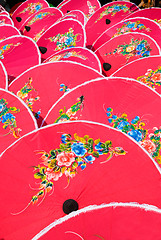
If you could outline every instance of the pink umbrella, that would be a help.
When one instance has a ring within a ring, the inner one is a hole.
[[[159,8],[150,8],[146,9],[143,9],[131,14],[131,15],[125,17],[127,18],[142,17],[148,18],[155,21],[160,25],[161,25],[161,9]]]
[[[67,240],[71,239],[74,240],[83,239],[81,240],[89,239],[93,239],[97,240],[102,239],[110,239],[117,240],[121,238],[124,239],[137,240],[143,239],[150,240],[154,238],[159,239],[160,237],[161,211],[153,206],[141,205],[134,203],[110,203],[112,204],[107,204],[95,206],[90,206],[73,213],[54,222],[53,222],[34,237],[33,240],[38,240],[36,239],[45,240],[50,240],[54,238],[59,239]]]
[[[72,0],[66,0],[64,1],[57,6],[64,14],[68,12],[68,11],[75,10],[81,10],[85,15],[87,19],[88,20],[95,12],[97,10],[101,7],[100,2],[97,0],[82,0],[78,1]]]
[[[9,90],[14,93],[22,99],[34,113],[34,114],[37,119],[39,125],[41,125],[42,120],[46,115],[49,110],[52,106],[61,96],[72,88],[86,81],[97,78],[102,77],[100,73],[93,69],[82,65],[77,63],[71,62],[59,61],[61,62],[57,62],[42,64],[29,69],[14,80],[9,87]]]
[[[0,41],[1,41],[9,37],[11,37],[15,35],[21,35],[17,28],[15,28],[15,27],[11,25],[6,24],[4,25],[0,25]]]
[[[69,12],[64,15],[60,20],[70,19],[69,18],[75,19],[82,23],[83,26],[85,23],[85,16],[83,12],[79,10],[73,10]]]
[[[2,11],[1,10],[0,15],[3,15],[10,16],[8,12],[6,11]]]
[[[40,53],[38,48],[34,41],[27,37],[18,35],[16,36],[10,37],[0,42],[0,58],[5,67],[10,81],[12,80],[30,67],[40,63]]]
[[[14,142],[19,138],[26,134],[27,133],[37,128],[37,124],[31,112],[24,103],[23,101],[13,94],[6,90],[2,89],[0,89],[0,137],[1,141],[0,148],[0,153],[1,153]]]
[[[97,49],[106,42],[110,40],[110,39],[123,34],[125,33],[132,32],[144,33],[149,36],[150,36],[157,42],[160,47],[161,45],[161,29],[157,23],[152,20],[145,18],[135,17],[137,18],[129,18],[128,20],[124,20],[120,22],[104,32],[104,33],[99,36],[93,44],[92,48],[95,50]]]
[[[45,227],[59,218],[64,216],[75,210],[84,208],[90,205],[114,202],[137,202],[140,204],[144,203],[161,207],[161,184],[160,171],[156,166],[152,159],[133,141],[124,134],[116,130],[100,124],[86,121],[70,122],[61,124],[51,125],[41,129],[33,131],[17,141],[1,155],[1,168],[0,181],[5,184],[0,185],[1,196],[0,221],[1,237],[7,240],[12,239],[21,240],[23,235],[23,240],[31,239]]]
[[[129,77],[137,80],[138,81],[143,83],[150,87],[160,94],[161,94],[161,56],[152,56],[145,59],[139,59],[132,62],[119,69],[114,73],[113,72],[112,76],[117,77]],[[137,68],[137,72],[136,70]]]
[[[8,24],[9,25],[13,25],[14,27],[14,24],[12,20],[9,16],[4,15],[0,15],[0,26],[3,25]]]
[[[133,12],[139,9],[138,8],[135,4],[125,1],[115,1],[107,4],[102,7],[94,13],[92,17],[90,18],[85,27],[87,36],[87,46],[90,47],[97,38],[106,30],[115,24],[119,22],[123,19],[128,15]]]
[[[7,89],[8,89],[8,78],[6,70],[2,62],[0,62],[0,88]]]
[[[60,51],[58,53],[54,54],[45,60],[44,63],[48,62],[63,61],[72,61],[77,62],[90,67],[100,72],[102,71],[100,62],[96,54],[95,54],[91,51],[86,48],[78,47],[73,47],[75,48],[71,48]]]
[[[20,29],[24,22],[33,14],[39,11],[44,8],[49,7],[49,4],[44,0],[28,0],[24,2],[13,12],[12,17],[14,24],[18,29]]]
[[[53,54],[61,50],[72,47],[85,47],[86,37],[84,28],[82,24],[76,20],[67,19],[57,23],[53,25],[43,34],[42,35],[37,42],[37,46],[38,45],[41,52],[42,60],[46,59]]]
[[[140,58],[142,58],[155,55],[160,55],[161,51],[160,48],[156,42],[149,36],[145,34],[141,33],[127,33],[122,35],[121,35],[110,40],[105,43],[99,48],[95,52],[99,59],[100,59],[102,66],[103,73],[107,76],[109,76],[116,71],[116,70],[130,62]]]
[[[131,137],[147,150],[158,163],[161,164],[161,128],[160,130],[161,123],[160,119],[161,111],[161,99],[159,95],[144,84],[140,84],[137,80],[122,78],[110,78],[108,79],[91,80],[75,88],[60,98],[52,107],[44,119],[44,123],[47,124],[57,123],[65,121],[82,120],[89,120],[109,125],[125,133]]]
[[[45,8],[31,15],[24,23],[21,27],[20,30],[22,33],[23,34],[30,37],[36,41],[38,41],[39,38],[42,34],[43,33],[63,15],[60,10],[56,8],[52,8],[48,7],[49,8]],[[41,35],[40,33],[41,31]]]

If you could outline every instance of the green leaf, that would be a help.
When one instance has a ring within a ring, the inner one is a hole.
[[[97,158],[99,157],[99,153],[97,152],[93,152],[93,156]]]

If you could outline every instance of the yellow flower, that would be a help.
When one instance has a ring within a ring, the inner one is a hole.
[[[129,46],[126,48],[126,52],[132,52],[135,48],[135,46],[133,44],[132,46]]]

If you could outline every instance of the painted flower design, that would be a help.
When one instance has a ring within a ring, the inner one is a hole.
[[[59,154],[58,154],[56,159],[57,161],[58,166],[63,166],[63,165],[67,166],[67,167],[71,165],[75,160],[74,154],[71,152],[72,153],[68,152],[63,152]]]
[[[60,171],[56,172],[55,173],[52,169],[48,168],[47,167],[46,173],[46,177],[48,181],[55,180],[53,181],[58,181],[58,180],[62,175],[62,173]]]
[[[138,56],[141,58],[150,56],[150,51],[153,49],[151,49],[149,44],[147,40],[142,39],[142,40],[132,38],[130,43],[125,43],[121,45],[118,45],[116,49],[109,53],[106,53],[105,56],[114,55],[122,55],[126,57],[127,61],[126,63],[128,63],[128,61],[131,57]]]
[[[92,6],[91,2],[89,1],[87,1],[87,5],[89,9],[89,10],[88,14],[85,15],[88,20],[95,12],[96,6],[97,5]]]
[[[27,26],[31,26],[31,25],[39,20],[44,18],[45,17],[51,15],[49,16],[54,15],[56,14],[52,14],[49,12],[40,12],[36,15],[35,16],[35,17],[30,20],[27,24]]]
[[[148,69],[146,73],[145,74],[145,75],[138,77],[137,80],[144,83],[145,84],[154,89],[156,89],[157,86],[161,86],[161,66],[159,66],[156,70]]]
[[[150,140],[145,140],[140,143],[142,147],[146,149],[149,153],[152,153],[156,151],[156,147],[154,143]]]
[[[29,14],[33,14],[33,13],[37,12],[42,9],[43,5],[39,2],[35,3],[29,3],[27,7],[22,11],[17,14],[21,14],[24,13],[29,12]]]

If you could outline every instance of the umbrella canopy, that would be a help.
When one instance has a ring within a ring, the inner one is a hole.
[[[30,107],[34,114],[37,119],[39,125],[41,125],[42,120],[46,115],[49,110],[52,106],[61,96],[72,88],[86,81],[96,78],[103,77],[100,73],[93,69],[89,67],[84,66],[80,64],[68,61],[68,62],[62,61],[64,62],[59,62],[47,63],[36,66],[28,70],[14,80],[9,87],[9,90],[14,93],[22,99]]]
[[[24,103],[24,102],[13,94],[6,90],[2,89],[0,89],[0,137],[1,141],[0,148],[0,153],[1,153],[14,142],[19,138],[29,132],[37,128],[37,124],[31,112]]]
[[[40,33],[41,31],[41,35],[43,33],[60,18],[61,18],[63,14],[62,13],[59,9],[55,8],[51,8],[49,7],[41,10],[30,16],[21,27],[20,30],[25,36],[29,36],[30,37],[36,41],[38,41],[39,37],[41,36]]]
[[[6,70],[2,62],[0,62],[0,88],[7,89],[8,89],[8,78]]]
[[[139,9],[136,5],[130,2],[124,1],[113,1],[115,2],[111,2],[103,6],[93,14],[94,15],[90,18],[85,27],[87,36],[87,46],[90,47],[97,38],[106,30],[115,24],[119,22],[123,19],[128,15],[133,12]]]
[[[145,18],[135,17],[137,18],[129,18],[128,20],[124,20],[120,22],[104,32],[104,33],[99,36],[94,43],[92,47],[93,51],[97,49],[106,42],[110,40],[110,39],[128,32],[134,32],[143,33],[151,37],[157,42],[160,47],[161,45],[161,29],[157,23],[152,20]]]
[[[41,239],[39,240],[48,240],[53,239],[53,235],[57,239],[69,240],[70,239],[74,240],[83,239],[93,239],[97,240],[102,239],[110,239],[117,240],[121,238],[133,240],[137,239],[139,240],[144,239],[150,240],[154,238],[159,239],[160,237],[161,211],[152,206],[141,205],[134,203],[113,203],[109,204],[94,206],[90,206],[73,213],[66,217],[64,217],[52,223],[35,236],[33,240]]]
[[[12,19],[14,23],[15,27],[16,26],[19,30],[23,24],[30,16],[36,12],[37,12],[44,8],[49,7],[49,4],[44,0],[28,0],[24,2],[13,12],[12,17]]]
[[[122,35],[121,35],[110,40],[105,43],[99,48],[95,52],[99,59],[100,59],[102,66],[103,73],[107,76],[109,76],[116,71],[116,70],[130,62],[140,58],[142,58],[154,55],[160,55],[161,51],[160,48],[156,42],[149,36],[145,34],[141,33],[127,33]]]
[[[30,67],[35,66],[33,65],[38,64],[41,62],[39,49],[35,43],[32,39],[25,36],[15,35],[16,36],[10,37],[0,42],[0,58],[5,67],[10,81],[12,80]]]
[[[75,10],[81,10],[85,15],[87,19],[88,20],[95,12],[96,11],[101,8],[100,2],[97,0],[89,0],[91,1],[85,0],[76,1],[74,0],[65,0],[57,6],[64,14],[68,12],[68,11]]]
[[[3,25],[8,24],[9,25],[13,25],[14,27],[14,24],[12,20],[9,16],[5,15],[0,15],[0,26]]]
[[[159,164],[161,164],[161,140],[160,136],[161,128],[160,130],[161,123],[160,119],[161,111],[161,99],[159,95],[151,89],[145,85],[140,83],[136,80],[123,78],[111,78],[107,79],[99,79],[90,81],[78,86],[65,95],[60,98],[58,102],[54,104],[45,118],[45,124],[57,123],[65,121],[82,120],[89,120],[109,125],[122,131],[131,137],[146,149]]]
[[[6,24],[4,25],[0,25],[0,41],[1,41],[9,37],[11,37],[15,35],[20,35],[20,33],[17,28],[16,28],[13,26]]]
[[[83,47],[85,46],[86,38],[84,27],[81,23],[76,20],[72,19],[66,19],[68,20],[63,20],[53,25],[43,34],[41,36],[37,42],[37,46],[38,45],[41,52],[41,55],[43,60],[47,58],[51,55],[64,49],[72,47]]]
[[[59,53],[54,54],[45,60],[44,63],[47,62],[64,61],[68,61],[66,60],[77,62],[90,67],[100,72],[102,71],[100,62],[96,54],[95,54],[91,51],[86,48],[78,47],[73,47],[75,48],[64,49],[66,50],[59,51]]]
[[[0,213],[0,225],[1,237],[7,240],[12,239],[30,239],[44,228],[57,219],[64,216],[74,210],[81,209],[89,205],[116,202],[134,202],[151,204],[160,207],[161,189],[161,184],[160,171],[156,166],[152,159],[134,142],[124,134],[116,130],[96,123],[79,121],[48,126],[32,132],[19,140],[9,148],[5,152],[1,157],[1,169],[0,180],[6,182],[0,185],[1,196],[0,197],[1,204]]]
[[[10,16],[8,12],[6,11],[2,11],[1,10],[0,15],[5,15],[9,17]]]
[[[137,80],[138,81],[143,83],[150,87],[160,94],[161,94],[161,56],[153,56],[145,58],[136,60],[130,63],[119,69],[114,73],[113,72],[112,76],[117,77],[130,77]],[[136,70],[137,68],[137,72]]]
[[[85,15],[82,11],[78,10],[71,10],[71,11],[65,14],[61,19],[62,20],[64,20],[70,18],[75,19],[82,23],[83,26],[85,23]]]

